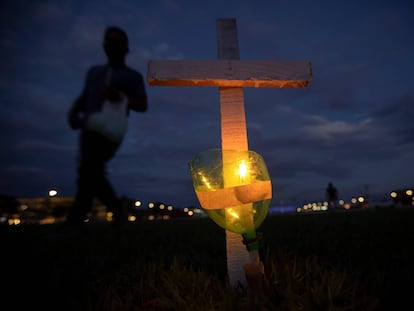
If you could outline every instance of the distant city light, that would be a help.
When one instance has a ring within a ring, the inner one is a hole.
[[[106,215],[106,220],[108,221],[112,221],[113,219],[113,213],[111,212],[107,212]]]
[[[408,188],[406,189],[402,189],[396,190],[391,192],[390,195],[392,198],[394,203],[404,205],[414,205],[413,196],[414,191],[413,190],[412,188]]]
[[[15,218],[11,219],[8,219],[8,224],[11,225],[19,225],[21,221],[19,220],[21,219]]]
[[[127,220],[130,222],[135,222],[139,219],[158,220],[168,220],[183,217],[202,217],[207,216],[205,211],[201,208],[189,207],[178,207],[158,201],[154,201],[149,203],[144,203],[139,200],[131,200],[128,204],[128,210]],[[37,202],[38,199],[22,199],[17,208],[18,213],[26,215],[31,208],[38,209],[40,205],[44,205],[45,208],[50,209],[57,203],[67,206],[73,198],[60,197],[58,202],[56,196],[62,196],[56,189],[51,188],[47,193],[47,197]],[[414,187],[407,187],[387,192],[388,196],[389,202],[384,203],[384,206],[402,206],[414,206]],[[338,200],[336,205],[333,211],[356,209],[381,206],[382,202],[372,201],[368,202],[366,197],[355,195],[351,200],[342,198]],[[57,217],[48,215],[40,219],[23,218],[19,219],[17,215],[12,215],[11,218],[0,215],[0,224],[5,223],[9,225],[19,225],[27,223],[34,223],[45,224],[62,221],[64,216]],[[301,206],[290,206],[293,208],[288,212],[305,213],[318,213],[330,210],[329,202],[321,200],[306,203]],[[112,212],[105,210],[105,206],[99,206],[99,212],[84,219],[85,223],[96,221],[95,220],[112,222],[114,219]],[[231,218],[239,217],[229,209],[226,215]],[[150,210],[148,214],[144,211],[137,208],[145,206]],[[282,200],[280,204],[285,204]]]

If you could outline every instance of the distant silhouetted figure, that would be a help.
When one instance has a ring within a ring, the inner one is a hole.
[[[328,186],[326,189],[326,196],[329,206],[329,207],[333,208],[336,207],[337,202],[338,198],[338,194],[337,189],[333,186],[332,182],[329,182]]]
[[[80,129],[79,152],[77,178],[77,190],[74,203],[69,211],[66,223],[71,224],[81,224],[92,207],[93,200],[96,196],[113,214],[115,222],[122,223],[126,220],[126,215],[123,211],[120,201],[106,176],[106,166],[108,161],[113,158],[121,143],[126,129],[124,125],[130,110],[142,112],[147,111],[147,96],[144,81],[142,74],[126,65],[125,58],[129,50],[127,34],[119,27],[109,27],[105,30],[103,46],[108,60],[107,64],[92,66],[87,72],[86,79],[82,93],[74,102],[68,114],[68,119],[71,129]],[[117,119],[110,119],[114,112],[119,113],[120,125]]]

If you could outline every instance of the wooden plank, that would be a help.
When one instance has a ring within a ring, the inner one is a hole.
[[[199,86],[222,87],[272,87],[276,88],[291,87],[305,87],[309,85],[312,79],[311,66],[310,62],[304,61],[287,61],[283,62],[277,61],[227,60],[219,59],[221,60],[206,60],[194,61],[172,60],[153,60],[148,63],[147,81],[150,85],[169,86]]]
[[[223,150],[248,150],[248,143],[245,113],[243,88],[239,87],[225,87],[221,84],[219,89],[220,99],[221,129],[221,140],[223,163],[227,163],[228,154]],[[240,234],[226,230],[226,246],[227,268],[229,282],[232,287],[237,287],[238,283],[247,286],[247,281],[245,276],[243,267],[249,260],[249,254],[245,246],[242,242]],[[216,23],[217,35],[217,55],[219,60],[224,60],[223,64],[227,67],[231,64],[228,60],[239,60],[239,51],[236,19],[218,19]],[[225,187],[231,186],[231,173],[228,168],[223,167],[223,178]]]
[[[244,95],[243,88],[227,88],[221,87],[219,90],[220,100],[221,130],[222,150],[248,150],[248,142],[246,121],[244,103]]]

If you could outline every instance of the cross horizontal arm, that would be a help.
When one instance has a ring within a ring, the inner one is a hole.
[[[270,87],[279,88],[290,87],[295,88],[308,86],[312,80],[311,63],[306,61],[290,61],[282,62],[272,61],[226,60],[206,60],[196,61],[174,60],[153,60],[148,62],[147,81],[150,85],[169,86],[199,86],[222,87]]]

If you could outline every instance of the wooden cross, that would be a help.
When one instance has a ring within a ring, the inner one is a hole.
[[[273,61],[240,61],[238,42],[236,19],[217,19],[218,60],[193,61],[183,60],[151,60],[148,64],[147,81],[150,85],[167,86],[202,86],[219,87],[220,98],[222,150],[248,150],[248,143],[244,104],[243,87],[269,87],[282,88],[287,87],[294,88],[305,87],[309,85],[312,76],[310,62],[304,61],[279,62]],[[244,245],[241,240],[240,235],[226,230],[226,243],[227,269],[230,285],[235,286],[240,284],[247,285],[243,269],[244,264],[251,259]]]

